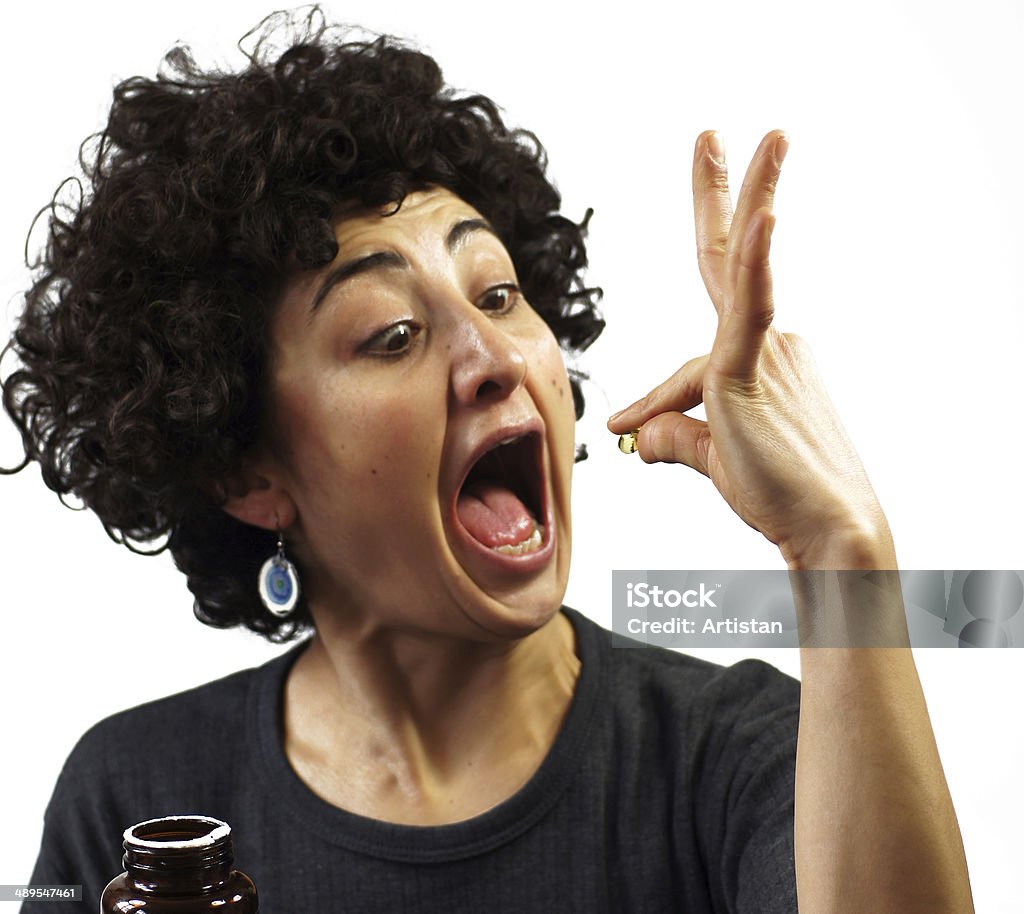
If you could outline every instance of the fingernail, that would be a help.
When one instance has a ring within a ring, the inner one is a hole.
[[[614,413],[608,417],[608,422],[612,422],[616,420],[621,415],[626,412],[625,408]]]
[[[789,141],[787,135],[783,134],[777,138],[774,148],[774,157],[776,166],[780,168],[787,154],[789,146]]]
[[[725,154],[723,145],[717,133],[713,132],[706,137],[706,144],[708,153],[714,162],[719,165],[725,165]]]
[[[635,453],[638,449],[638,438],[639,430],[635,430],[619,436],[618,446],[620,451],[626,454],[630,454]]]

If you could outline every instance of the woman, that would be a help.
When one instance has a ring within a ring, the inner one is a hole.
[[[237,859],[258,884],[266,909],[354,906],[364,910],[784,910],[822,910],[968,910],[971,899],[956,826],[908,652],[805,651],[793,817],[797,684],[759,663],[724,669],[659,651],[612,651],[607,633],[560,607],[570,558],[569,487],[580,398],[558,348],[583,349],[601,329],[592,291],[582,288],[583,228],[561,217],[535,140],[506,130],[490,101],[446,93],[433,60],[385,42],[349,45],[319,31],[279,56],[258,47],[243,75],[202,74],[179,52],[166,79],[122,84],[81,205],[51,221],[50,246],[13,347],[24,367],[5,380],[5,403],[51,487],[83,498],[115,537],[144,542],[166,535],[205,621],[286,637],[311,623],[315,637],[272,664],[103,721],[79,742],[54,793],[34,883],[82,882],[90,899],[118,868],[117,834],[133,821],[187,808],[227,818],[237,830]],[[701,271],[720,320],[714,348],[608,423],[648,460],[685,462],[708,474],[737,514],[778,545],[791,569],[894,569],[896,560],[884,516],[815,376],[804,344],[772,330],[768,256],[773,191],[787,143],[773,131],[755,154],[734,216],[718,137],[704,133],[695,147],[694,182]],[[801,608],[816,623],[835,609],[800,591]],[[884,607],[886,626],[899,635],[898,607]],[[703,400],[707,424],[681,414]],[[834,728],[837,702],[850,729]]]

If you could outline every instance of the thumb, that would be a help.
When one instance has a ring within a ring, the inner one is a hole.
[[[706,422],[678,412],[667,412],[654,417],[641,427],[637,438],[638,452],[644,462],[682,463],[708,476],[708,455],[711,443],[711,436]]]

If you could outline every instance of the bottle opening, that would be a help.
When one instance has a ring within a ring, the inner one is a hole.
[[[206,816],[173,816],[144,821],[127,829],[123,835],[125,847],[155,850],[186,850],[207,848],[229,836],[231,831],[228,824],[220,820]]]

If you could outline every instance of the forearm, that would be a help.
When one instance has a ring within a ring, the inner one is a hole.
[[[906,628],[896,571],[870,576],[798,571],[793,576],[802,636],[807,629],[815,645],[801,648],[801,707],[796,765],[795,850],[799,911],[806,914],[971,914],[973,907],[961,837],[934,739],[910,647],[850,647],[843,644],[906,644]],[[865,552],[839,567],[895,567],[891,546],[872,555]]]

